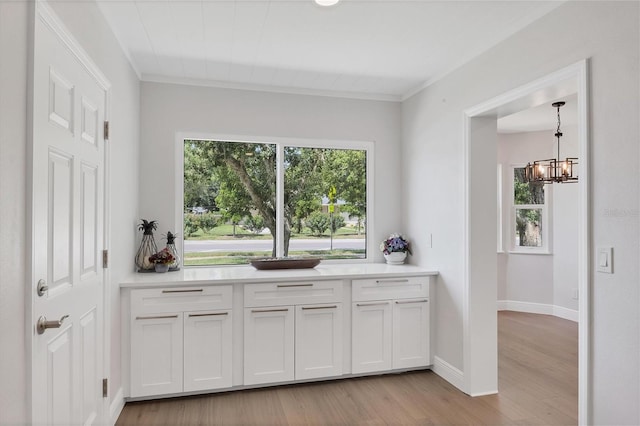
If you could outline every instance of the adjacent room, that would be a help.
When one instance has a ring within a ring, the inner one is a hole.
[[[214,424],[640,424],[640,124],[640,1],[608,1],[130,0],[0,2],[0,266],[0,320],[7,325],[0,333],[0,425],[44,424],[171,425]]]

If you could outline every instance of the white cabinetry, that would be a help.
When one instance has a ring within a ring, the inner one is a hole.
[[[342,375],[342,282],[333,280],[316,282],[248,284],[244,286],[245,320],[244,329],[244,384],[249,385]]]
[[[131,397],[139,397],[231,386],[231,365],[232,335],[230,314],[232,289],[230,285],[198,288],[167,288],[131,290],[131,352],[130,375]]]
[[[429,306],[429,279],[424,277],[414,277],[410,278],[354,280],[352,286],[352,370],[353,374],[404,368],[426,367],[431,364],[430,347]]]
[[[245,308],[244,327],[244,383],[249,385],[273,382],[289,381],[294,379],[294,312],[292,306],[265,308]]]

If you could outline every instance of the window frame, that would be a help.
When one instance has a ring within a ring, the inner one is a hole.
[[[510,197],[510,207],[511,217],[509,223],[510,253],[519,254],[529,254],[548,255],[552,254],[552,243],[551,238],[552,234],[552,219],[551,215],[552,209],[552,184],[544,184],[544,203],[540,204],[515,204],[515,169],[524,168],[527,164],[512,164],[510,167],[510,181],[509,185]],[[516,223],[517,211],[522,209],[529,210],[533,210],[537,209],[541,210],[542,241],[542,245],[538,247],[516,245]]]
[[[364,150],[366,154],[366,168],[367,172],[366,181],[366,204],[367,212],[364,226],[366,238],[365,257],[361,259],[323,259],[322,263],[374,263],[374,252],[376,245],[372,237],[375,231],[374,208],[374,172],[375,144],[371,141],[319,139],[258,136],[234,135],[185,132],[176,132],[175,141],[175,211],[175,229],[184,230],[184,140],[215,140],[227,142],[276,144],[276,220],[278,224],[276,234],[276,257],[282,257],[284,252],[284,226],[280,225],[284,222],[284,179],[285,175],[284,158],[284,148],[288,146],[307,148],[321,148],[355,150]],[[218,265],[182,266],[186,268],[239,267],[239,265]],[[180,245],[181,254],[184,259],[184,237],[181,236]]]

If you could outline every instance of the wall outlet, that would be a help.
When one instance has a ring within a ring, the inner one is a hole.
[[[572,299],[578,300],[579,298],[578,288],[573,288],[572,291]]]

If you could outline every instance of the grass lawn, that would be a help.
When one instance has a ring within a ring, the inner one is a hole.
[[[231,239],[249,239],[272,240],[271,234],[256,234],[248,231],[239,226],[235,226],[235,237],[234,234],[233,225],[226,224],[217,226],[205,233],[201,228],[192,235],[186,238],[190,240],[208,240]],[[358,234],[356,229],[349,227],[344,227],[337,230],[337,232],[332,236],[336,239],[342,238],[357,239],[365,239],[365,234]],[[293,233],[291,238],[295,239],[304,238],[311,238],[326,239],[330,238],[330,234],[314,235],[307,229],[303,229],[303,233]]]

